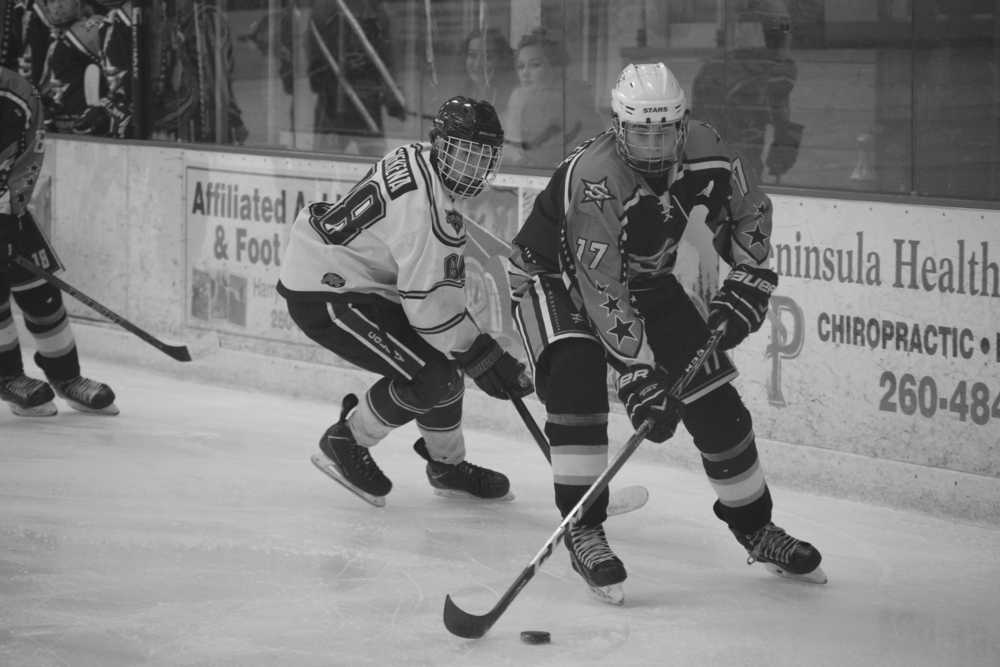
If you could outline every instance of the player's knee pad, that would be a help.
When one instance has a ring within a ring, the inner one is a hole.
[[[607,415],[608,409],[607,366],[602,348],[596,342],[581,338],[558,341],[547,348],[539,363],[538,372],[545,387],[544,402],[549,413],[597,413]]]
[[[417,412],[426,412],[432,408],[449,402],[461,396],[464,390],[463,380],[457,364],[443,357],[429,362],[411,381],[394,380],[391,387],[396,393],[400,403]]]
[[[61,290],[48,283],[44,283],[25,290],[14,289],[13,297],[26,319],[30,321],[44,321],[64,311]]]
[[[736,389],[727,383],[685,407],[683,422],[701,453],[714,454],[723,452],[741,443],[752,433],[752,420]]]

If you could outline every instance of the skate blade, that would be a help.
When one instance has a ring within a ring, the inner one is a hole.
[[[65,398],[62,399],[72,408],[77,411],[82,413],[95,415],[116,416],[120,413],[119,409],[114,402],[103,408],[99,409],[92,408],[78,402]]]
[[[649,496],[648,490],[643,486],[636,485],[610,491],[610,497],[607,512],[608,517],[623,514],[634,511],[641,508],[648,502]]]
[[[28,408],[20,406],[16,403],[10,401],[6,401],[14,415],[24,417],[50,417],[58,414],[58,410],[54,403],[50,401],[39,405]]]
[[[514,499],[513,493],[509,492],[505,496],[494,498],[484,498],[462,490],[452,489],[441,489],[436,487],[432,487],[433,491],[435,495],[443,498],[471,500],[490,503],[497,502],[508,502]]]
[[[594,586],[588,585],[589,590],[593,596],[604,603],[620,606],[624,604],[625,597],[624,592],[623,585],[619,583],[606,586]]]
[[[826,584],[828,580],[826,575],[821,566],[817,566],[814,570],[808,573],[800,574],[791,573],[771,563],[765,563],[764,566],[772,573],[783,578],[817,584]]]
[[[319,470],[351,492],[369,504],[376,507],[382,508],[386,505],[385,497],[372,495],[360,489],[349,482],[343,477],[338,469],[327,459],[319,454],[314,454],[310,457],[312,462]]]

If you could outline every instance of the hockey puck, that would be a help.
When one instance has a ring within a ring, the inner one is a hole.
[[[525,630],[520,633],[520,638],[523,642],[531,644],[545,644],[551,642],[551,636],[549,632],[545,631]]]

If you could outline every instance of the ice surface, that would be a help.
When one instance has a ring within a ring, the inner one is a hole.
[[[365,504],[314,469],[308,460],[320,435],[337,416],[336,397],[326,404],[211,385],[85,360],[86,374],[114,385],[123,414],[114,418],[81,415],[59,402],[60,415],[49,419],[22,419],[0,410],[0,666],[75,666],[566,665],[708,665],[885,666],[1000,665],[1000,530],[775,488],[776,522],[822,549],[829,585],[792,583],[745,564],[745,553],[711,512],[712,492],[703,477],[637,455],[622,471],[618,484],[646,484],[652,497],[643,510],[608,520],[608,537],[629,569],[624,608],[609,607],[591,598],[560,547],[483,640],[451,637],[440,619],[446,593],[472,614],[487,611],[558,525],[547,466],[529,437],[505,439],[489,432],[468,431],[470,460],[508,473],[516,501],[488,504],[435,497],[424,476],[423,463],[410,449],[416,429],[404,428],[374,449],[374,456],[396,484],[383,510]],[[548,629],[553,643],[534,647],[518,641],[521,629]]]

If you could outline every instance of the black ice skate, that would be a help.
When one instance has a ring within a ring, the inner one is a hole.
[[[515,497],[509,492],[509,480],[504,474],[463,461],[457,464],[450,464],[433,460],[428,451],[424,439],[420,438],[413,446],[414,450],[427,461],[426,470],[428,481],[435,490],[435,494],[446,497],[457,497],[509,501]]]
[[[810,544],[790,536],[781,528],[770,522],[752,534],[742,534],[734,530],[732,531],[736,538],[748,553],[747,563],[761,562],[770,571],[780,576],[813,583],[823,584],[827,582],[827,577],[820,566],[821,558],[820,552]]]
[[[328,429],[319,442],[320,452],[312,455],[311,460],[316,467],[349,490],[367,502],[377,507],[385,507],[385,496],[391,491],[392,482],[385,476],[371,456],[368,448],[357,444],[347,423],[347,417],[358,404],[358,398],[353,394],[347,394],[343,400],[340,420]]]
[[[14,415],[29,417],[46,417],[56,415],[58,411],[53,401],[55,396],[50,385],[43,381],[28,377],[22,373],[16,376],[0,377],[0,399],[7,403]]]
[[[115,394],[109,386],[82,376],[78,376],[68,380],[56,380],[49,378],[51,384],[57,395],[64,400],[74,409],[80,412],[113,416],[119,414],[119,410],[115,404]]]
[[[604,602],[619,605],[624,604],[624,591],[621,583],[628,577],[623,563],[609,547],[602,525],[590,526],[572,525],[563,538],[569,551],[572,568],[583,578],[590,588],[591,592]]]

